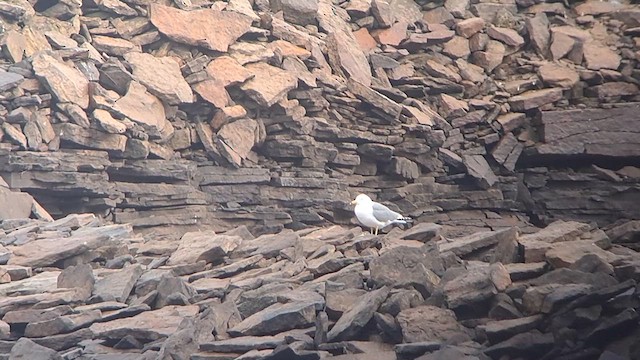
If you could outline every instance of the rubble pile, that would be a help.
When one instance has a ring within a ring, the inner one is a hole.
[[[482,230],[550,223],[556,219],[595,221],[602,227],[622,218],[639,218],[638,131],[638,32],[640,10],[634,5],[597,1],[571,4],[522,0],[419,2],[408,0],[182,1],[96,0],[91,2],[10,0],[0,4],[0,174],[10,188],[30,193],[57,219],[71,213],[93,213],[142,230],[170,232],[209,229],[222,232],[245,224],[255,235],[333,223],[348,225],[352,218],[347,200],[362,191],[397,208],[420,222],[437,221],[447,234],[462,235]]]
[[[133,233],[131,224],[106,224],[93,214],[73,214],[54,221],[26,219],[5,220],[0,225],[0,359],[132,359],[310,359],[333,358],[346,360],[367,359],[640,359],[638,316],[640,301],[637,285],[640,269],[638,246],[640,222],[628,220],[605,229],[574,221],[557,221],[541,230],[524,234],[514,227],[451,238],[442,235],[442,226],[423,222],[408,230],[395,229],[377,237],[354,227],[333,226],[253,236],[245,225],[220,234],[210,230],[185,233],[180,240],[145,239]]]

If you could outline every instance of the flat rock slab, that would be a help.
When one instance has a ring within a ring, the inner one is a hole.
[[[509,239],[517,239],[517,228],[508,228],[502,230],[476,233],[460,238],[452,239],[448,242],[443,242],[439,243],[439,249],[441,252],[450,251],[459,256],[463,257],[481,249],[489,247]]]
[[[175,41],[195,46],[201,46],[214,51],[226,52],[229,46],[249,30],[252,21],[250,17],[236,12],[205,9],[186,11],[158,4],[152,4],[149,10],[151,23],[157,27],[160,32]]]
[[[177,250],[173,252],[166,264],[171,265],[195,263],[204,259],[207,263],[220,263],[227,254],[239,246],[243,239],[238,236],[221,235],[211,231],[199,231],[197,232],[189,232],[184,234],[181,239]]]
[[[238,324],[229,329],[229,334],[233,336],[241,336],[252,335],[256,336],[277,334],[284,331],[311,326],[315,321],[315,310],[316,306],[314,302],[294,302],[285,304],[278,303],[270,306],[248,317]]]
[[[114,339],[118,340],[128,335],[140,340],[152,341],[167,337],[176,332],[184,317],[191,316],[195,316],[199,311],[198,306],[194,305],[184,306],[177,306],[171,305],[152,311],[146,311],[132,317],[113,320],[108,322],[92,324],[89,329],[94,333],[96,338],[107,339]]]
[[[246,69],[254,76],[240,87],[245,93],[248,96],[261,106],[268,107],[285,98],[289,91],[297,87],[298,81],[297,77],[288,72],[265,63],[246,64]]]
[[[40,53],[32,59],[32,65],[36,76],[40,79],[44,86],[48,88],[58,101],[63,102],[69,102],[79,105],[82,109],[87,109],[89,105],[89,80],[77,69],[68,65],[53,57],[44,53]]]
[[[445,342],[457,336],[468,337],[463,327],[458,323],[454,312],[450,310],[428,305],[402,310],[396,318],[398,323],[402,330],[403,338],[403,342],[407,343],[420,342]]]
[[[363,295],[355,302],[353,306],[342,315],[328,333],[326,338],[330,341],[338,341],[354,337],[360,330],[362,330],[371,319],[380,306],[386,299],[391,289],[385,286],[377,290],[375,290]]]
[[[155,96],[148,92],[147,88],[143,85],[135,81],[131,81],[127,93],[121,98],[116,101],[112,108],[112,110],[138,124],[148,133],[151,138],[165,139],[171,136],[174,131],[172,124],[167,120],[163,103]]]
[[[156,57],[150,54],[135,52],[131,52],[124,55],[125,60],[131,64],[133,71],[133,77],[148,88],[150,92],[165,102],[170,105],[176,105],[182,103],[191,103],[194,99],[193,93],[189,85],[182,76],[178,59],[170,56],[164,57]]]

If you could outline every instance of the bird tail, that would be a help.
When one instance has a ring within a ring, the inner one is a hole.
[[[415,221],[412,218],[408,217],[399,217],[398,219],[394,220],[391,221],[390,224],[411,224]]]

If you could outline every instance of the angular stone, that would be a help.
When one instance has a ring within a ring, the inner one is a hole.
[[[8,359],[13,360],[27,359],[34,360],[61,360],[64,358],[54,350],[37,344],[28,338],[22,337],[15,344],[11,349]]]
[[[128,53],[133,52],[142,52],[141,46],[134,43],[130,41],[124,39],[111,37],[107,36],[93,36],[92,40],[92,44],[95,48],[97,50],[113,56],[122,56]]]
[[[593,96],[594,94],[597,98],[602,99],[612,98],[624,96],[632,96],[637,95],[640,91],[637,85],[631,83],[623,82],[608,82],[603,84],[592,87],[587,89],[587,94]],[[26,130],[25,133],[26,136]]]
[[[116,101],[112,109],[122,116],[124,116],[139,125],[143,127],[150,137],[154,138],[165,139],[169,138],[174,132],[174,128],[166,118],[164,107],[162,103],[159,99],[148,92],[145,86],[135,81],[131,81],[126,95]],[[139,106],[143,104],[146,106]]]
[[[0,71],[0,93],[11,89],[20,84],[25,77],[21,75],[13,72]]]
[[[232,352],[243,353],[251,350],[274,349],[280,345],[285,344],[285,337],[281,335],[277,335],[273,336],[244,336],[236,338],[227,339],[206,343],[200,343],[199,349],[204,351],[213,352],[234,353]]]
[[[237,167],[241,166],[243,160],[247,158],[252,149],[263,142],[266,135],[266,132],[262,123],[252,119],[241,119],[225,125],[221,128],[217,135],[216,142],[219,152],[232,164]]]
[[[500,42],[493,40],[488,42],[484,51],[476,51],[472,53],[472,62],[477,65],[483,68],[487,73],[491,73],[497,66],[501,64],[506,52],[505,46]],[[472,42],[469,48],[473,48]]]
[[[401,44],[407,37],[407,28],[408,24],[404,21],[399,21],[392,26],[386,29],[382,29],[374,31],[372,35],[380,44],[386,45],[397,46]]]
[[[258,336],[265,335],[271,335],[292,329],[309,327],[315,323],[315,303],[311,302],[291,302],[293,303],[282,304],[278,303],[270,306],[248,317],[233,327],[229,329],[229,334],[233,336],[252,335]]]
[[[456,33],[461,36],[468,39],[469,38],[483,29],[485,25],[484,19],[477,17],[471,17],[473,18],[466,19],[461,21],[456,24]]]
[[[287,93],[291,90],[296,88],[298,82],[296,77],[285,71],[265,63],[247,64],[246,69],[253,74],[253,77],[241,86],[241,89],[260,106],[269,107],[286,97]]]
[[[487,189],[494,185],[498,181],[497,177],[487,162],[485,158],[481,155],[463,155],[462,160],[467,172],[470,176],[476,179],[478,183],[482,188]]]
[[[217,80],[205,80],[194,85],[194,90],[206,101],[212,104],[218,108],[222,108],[226,107],[232,103],[231,97],[221,82]]]
[[[363,83],[361,83],[350,77],[347,83],[349,91],[355,95],[359,99],[369,104],[376,109],[390,117],[387,120],[390,124],[399,119],[400,114],[402,110],[402,106],[397,103],[386,96],[372,89]]]
[[[127,126],[121,121],[114,118],[108,111],[101,109],[95,109],[92,114],[92,120],[102,129],[106,132],[113,134],[122,134],[126,132]]]
[[[454,312],[450,310],[427,305],[417,307],[404,310],[400,312],[396,318],[402,330],[403,342],[408,343],[436,341],[434,342],[444,342],[454,338],[469,338],[462,326],[458,323]]]
[[[386,299],[391,288],[383,287],[375,290],[361,296],[354,305],[341,316],[327,335],[328,341],[337,341],[349,339],[354,337],[366,326],[380,306]]]
[[[509,339],[494,345],[484,350],[487,355],[493,358],[498,358],[502,356],[517,356],[523,354],[529,354],[529,356],[541,357],[553,347],[554,343],[554,339],[553,334],[543,334],[536,330],[530,331],[516,335]]]
[[[179,64],[177,59],[169,56],[165,57],[156,57],[150,54],[134,52],[131,52],[124,55],[124,59],[131,64],[134,79],[144,85],[153,94],[169,105],[177,105],[181,103],[189,103],[193,102],[193,93],[189,85],[182,76]]]
[[[367,53],[376,48],[377,48],[378,44],[375,39],[374,39],[366,28],[362,28],[353,32],[353,35],[359,45],[360,49]]]
[[[538,68],[538,74],[545,84],[552,87],[560,87],[566,89],[571,88],[578,83],[580,79],[579,74],[574,70],[564,66],[555,64],[546,64]]]
[[[547,251],[545,255],[549,263],[555,268],[569,267],[581,259],[586,255],[590,254],[598,256],[604,263],[611,263],[619,258],[617,255],[602,249],[589,240],[578,240],[574,241],[568,241],[556,243]]]
[[[522,46],[525,42],[523,38],[513,29],[492,26],[487,29],[487,33],[490,37],[503,43],[508,46],[514,47],[518,47]]]
[[[621,56],[607,47],[601,45],[596,42],[587,42],[583,48],[585,65],[588,69],[593,70],[608,69],[617,70],[621,62]]]
[[[231,44],[248,31],[252,23],[251,17],[238,13],[229,11],[220,11],[212,9],[204,9],[185,11],[158,4],[152,4],[149,10],[150,19],[160,32],[175,41],[195,46],[201,46],[208,49],[221,52],[226,52]]]
[[[535,90],[528,91],[522,94],[510,98],[509,101],[512,110],[517,111],[525,111],[533,109],[561,100],[563,97],[562,89],[556,88],[549,89]]]
[[[105,133],[98,130],[84,128],[74,124],[68,123],[61,124],[57,124],[53,127],[59,135],[61,140],[70,142],[84,147],[90,149],[111,151],[118,152],[124,152],[126,146],[127,138],[125,135],[111,134]]]
[[[437,77],[441,77],[453,82],[460,82],[461,78],[459,74],[448,67],[440,64],[436,61],[432,60],[427,60],[424,64],[424,68],[429,74]],[[455,99],[449,95],[443,94],[443,96],[447,96],[451,99]],[[468,111],[468,106],[466,108]]]
[[[110,274],[98,280],[95,285],[94,295],[104,301],[112,301],[125,302],[129,296],[135,284],[142,274],[143,271],[140,265],[132,265],[124,269]]]
[[[549,28],[549,20],[544,12],[540,12],[533,17],[529,17],[525,18],[525,26],[530,42],[539,55],[545,56],[548,54],[551,35]]]
[[[392,26],[395,20],[394,14],[391,10],[390,3],[386,0],[372,0],[371,5],[371,12],[378,24],[383,27],[388,27]]]
[[[47,89],[48,89],[59,102],[70,102],[79,105],[82,109],[87,109],[89,105],[89,82],[85,76],[78,70],[45,53],[40,53],[33,58],[32,63],[33,68],[36,75]]]
[[[186,233],[181,237],[179,246],[166,263],[169,265],[176,265],[190,263],[195,263],[201,260],[205,260],[208,263],[216,264],[221,263],[224,257],[230,252],[237,248],[242,241],[242,238],[238,236],[219,235],[212,231],[204,231],[200,232],[190,232]]]
[[[134,316],[98,323],[92,324],[89,329],[94,334],[95,338],[104,339],[119,340],[128,335],[132,336],[137,340],[146,342],[158,340],[169,336],[177,331],[179,325],[186,316],[192,317],[197,315],[199,311],[198,306],[194,305],[187,306],[166,306],[160,309],[151,311],[145,311]]]
[[[211,61],[206,67],[206,71],[212,79],[217,81],[224,87],[240,84],[244,82],[253,76],[252,72],[241,65],[233,58],[228,56],[220,56]]]
[[[357,42],[351,33],[338,32],[334,32],[327,35],[326,43],[329,62],[334,72],[361,84],[367,87],[371,85],[371,68],[364,53],[360,49]]]
[[[443,49],[443,53],[453,58],[467,58],[470,54],[469,41],[466,37],[456,36],[444,44]]]
[[[270,2],[271,8],[274,13],[279,11],[283,12],[284,19],[288,22],[303,26],[311,24],[315,24],[319,6],[319,0],[302,0],[298,1],[294,0],[277,0]]]
[[[252,19],[255,22],[260,20],[260,18],[255,12],[252,7],[252,3],[248,0],[230,0],[227,5],[225,9],[227,11],[231,11],[240,13],[245,15]]]
[[[95,279],[92,267],[87,264],[80,264],[82,265],[70,266],[64,269],[57,278],[57,288],[73,288],[78,289],[78,295],[83,299],[88,299],[93,293],[95,286]]]
[[[472,312],[475,307],[479,307],[495,296],[498,292],[492,278],[492,270],[490,266],[483,264],[480,266],[474,267],[469,270],[465,270],[461,272],[454,278],[447,281],[443,281],[442,288],[444,294],[446,306],[450,309],[460,309]],[[505,285],[510,284],[510,279],[508,279],[508,273],[504,270],[508,281]]]
[[[508,228],[495,231],[473,233],[464,237],[453,239],[448,242],[439,244],[439,250],[442,252],[450,251],[459,256],[463,257],[481,249],[493,246],[506,239],[517,239],[517,228]]]
[[[2,123],[2,131],[14,144],[18,145],[23,149],[27,149],[28,145],[26,137],[18,126],[14,126],[7,122]]]
[[[372,260],[370,264],[371,279],[374,285],[381,286],[386,285],[388,286],[413,287],[419,291],[426,298],[433,292],[440,279],[438,274],[442,275],[444,272],[444,265],[441,259],[435,253],[424,248],[417,248],[401,246],[390,250],[378,257]]]

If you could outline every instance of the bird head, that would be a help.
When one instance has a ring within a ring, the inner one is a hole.
[[[351,203],[352,205],[356,205],[361,204],[368,203],[372,202],[371,198],[365,194],[359,194]]]

